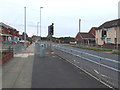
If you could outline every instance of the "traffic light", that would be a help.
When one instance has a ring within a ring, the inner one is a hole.
[[[53,22],[52,25],[48,26],[48,35],[53,35],[54,33],[53,34],[54,30],[54,28],[53,24],[54,26]]]
[[[51,25],[51,35],[53,35],[53,25]]]
[[[107,31],[106,30],[102,30],[102,37],[106,37],[107,35]]]

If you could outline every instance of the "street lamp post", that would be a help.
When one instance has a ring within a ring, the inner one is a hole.
[[[81,25],[81,19],[79,19],[79,35],[80,37]],[[78,45],[80,45],[80,38],[78,36]]]
[[[24,7],[24,42],[25,40],[24,45],[25,50],[26,48],[26,7]]]
[[[39,22],[37,22],[37,42],[38,40],[38,26]]]
[[[40,45],[41,43],[41,9],[44,7],[40,7]]]

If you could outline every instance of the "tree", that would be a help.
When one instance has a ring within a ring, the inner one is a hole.
[[[22,38],[24,41],[24,31],[22,34]],[[28,36],[26,32],[26,41],[28,38]]]

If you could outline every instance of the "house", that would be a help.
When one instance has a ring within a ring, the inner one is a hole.
[[[0,31],[0,42],[2,42],[1,30]]]
[[[33,35],[32,38],[33,41],[37,41],[36,40],[40,41],[40,36]]]
[[[0,22],[0,27],[1,31],[2,41],[15,40],[19,40],[19,30],[18,32],[15,28],[8,26],[10,25],[3,24],[5,23]]]
[[[23,40],[23,35],[20,34],[19,36],[19,40]]]
[[[111,45],[116,45],[116,46],[120,44],[120,22],[119,24],[120,20],[120,19],[116,19],[114,20],[108,21],[99,26],[97,30],[96,31],[96,44],[100,46],[107,44],[109,45],[113,44]]]
[[[76,36],[75,41],[77,41],[77,43],[84,45],[89,45],[93,46],[95,43],[95,34],[96,36],[95,32],[97,28],[98,27],[92,27],[88,33],[87,32],[83,33],[85,32],[78,32],[78,34]]]

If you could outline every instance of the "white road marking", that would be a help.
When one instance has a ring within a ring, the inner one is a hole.
[[[33,53],[25,53],[23,54],[15,54],[14,57],[16,57],[27,58],[29,56],[31,56],[35,54]]]
[[[94,69],[94,71],[98,74],[100,73],[98,71]]]
[[[94,69],[95,72],[98,74],[100,73],[97,70]],[[108,78],[108,76],[104,75],[104,74],[101,74],[101,76],[106,77]],[[109,77],[110,78],[110,77]]]

